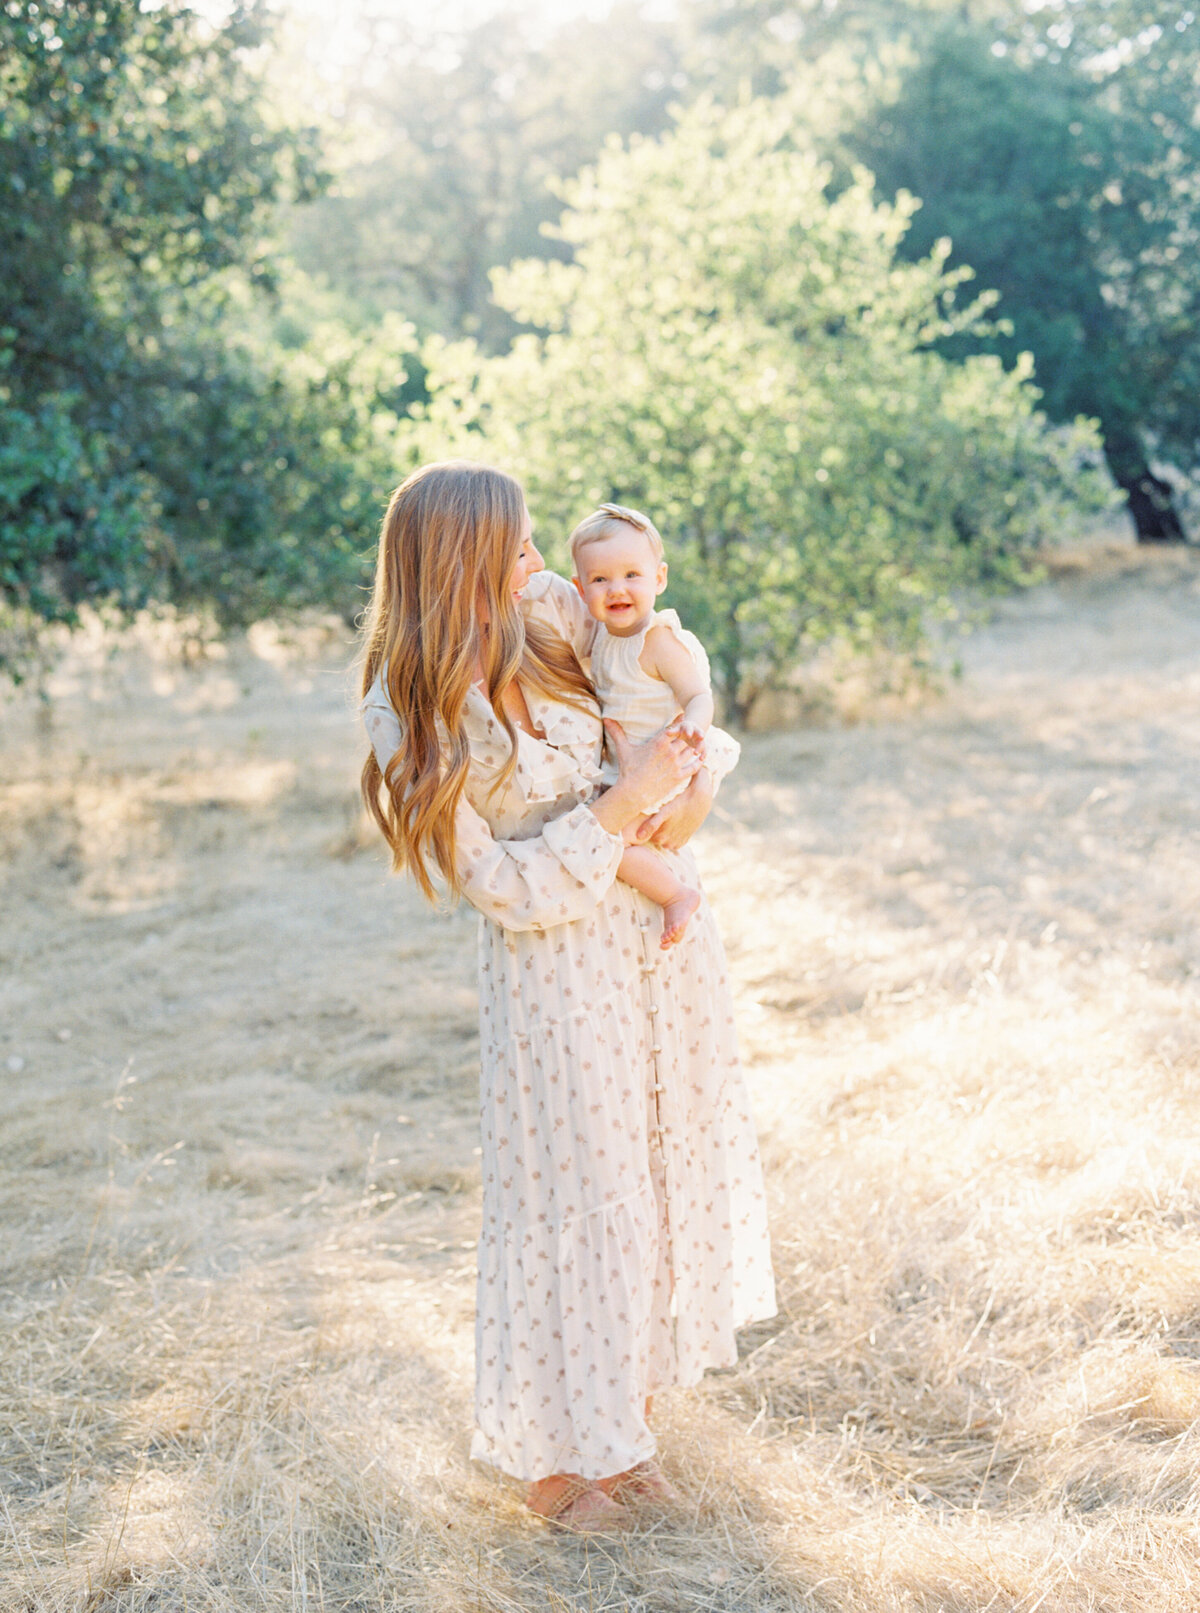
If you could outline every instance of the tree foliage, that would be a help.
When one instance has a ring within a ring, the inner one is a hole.
[[[1200,124],[1195,111],[1200,73],[1200,18],[1184,0],[1153,7],[1140,0],[1058,0],[1032,8],[1009,0],[970,0],[955,9],[905,0],[867,0],[834,8],[788,0],[700,0],[693,70],[729,88],[740,76],[790,101],[833,159],[870,167],[885,194],[911,193],[923,203],[902,250],[917,258],[944,236],[953,240],[952,264],[966,264],[1001,295],[998,312],[1006,324],[949,351],[993,351],[1011,366],[1021,352],[1032,351],[1047,413],[1061,421],[1085,414],[1099,419],[1108,463],[1143,540],[1184,536],[1164,462],[1189,475],[1200,463],[1200,266],[1194,244],[1200,229]]]
[[[266,35],[258,7],[236,8],[221,27],[212,27],[179,0],[146,9],[131,0],[15,0],[0,13],[0,278],[5,292],[0,327],[0,593],[10,619],[72,620],[83,602],[132,607],[152,598],[211,603],[228,616],[243,615],[261,602],[318,594],[313,569],[336,571],[345,544],[361,545],[368,504],[355,479],[380,397],[362,382],[362,364],[343,352],[305,361],[264,339],[276,275],[264,240],[271,210],[284,196],[313,195],[320,178],[305,136],[276,127],[263,103],[257,63]]]
[[[6,622],[73,621],[82,604],[204,606],[229,622],[300,602],[354,607],[384,492],[417,456],[484,451],[524,472],[539,516],[562,531],[594,496],[646,504],[671,534],[674,594],[709,641],[735,707],[829,635],[910,647],[962,584],[1011,581],[1070,499],[1089,497],[1089,434],[1069,423],[1078,409],[1101,415],[1116,474],[1155,493],[1151,452],[1200,453],[1196,406],[1190,24],[1167,37],[1134,0],[1073,0],[1035,14],[983,0],[953,25],[896,0],[833,7],[766,0],[694,0],[667,23],[629,4],[534,37],[500,16],[454,35],[433,24],[421,38],[381,14],[346,87],[332,191],[317,153],[331,131],[292,127],[268,78],[271,38],[261,0],[244,0],[218,24],[183,0],[10,0],[0,16],[0,657]],[[969,264],[1002,293],[1008,332],[964,298]],[[1055,434],[1038,415],[1025,350],[1033,349]],[[1122,429],[1136,465],[1118,463]]]
[[[918,647],[931,610],[946,611],[959,584],[1020,578],[1030,546],[1052,529],[1065,500],[1087,496],[1088,431],[1050,432],[1037,412],[1026,365],[1006,371],[995,358],[978,356],[956,364],[933,349],[946,336],[977,329],[982,308],[956,300],[963,276],[946,272],[944,246],[915,263],[898,258],[912,204],[877,202],[865,171],[831,201],[828,168],[800,141],[787,107],[758,100],[729,113],[703,100],[660,140],[611,143],[596,166],[566,187],[561,237],[572,249],[571,263],[528,261],[496,275],[496,300],[516,319],[547,332],[520,336],[508,354],[488,358],[472,342],[437,346],[427,357],[432,398],[417,444],[422,453],[454,446],[513,465],[525,479],[536,516],[560,533],[601,497],[646,507],[668,537],[675,600],[711,649],[728,701],[738,713],[804,650],[836,634],[864,644]]]
[[[913,29],[916,57],[895,99],[861,123],[847,142],[855,157],[871,166],[886,190],[910,190],[924,202],[909,239],[915,253],[943,234],[954,239],[956,261],[969,262],[984,284],[997,288],[1012,333],[990,337],[987,344],[1011,363],[1018,351],[1033,351],[1047,411],[1058,420],[1085,413],[1099,418],[1110,469],[1127,496],[1140,536],[1149,539],[1182,537],[1169,486],[1150,469],[1155,456],[1190,471],[1200,459],[1200,265],[1193,246],[1200,226],[1200,129],[1195,122],[1195,73],[1200,64],[1200,24],[1192,12],[1167,15],[1132,39],[1100,28],[1082,7],[1062,10],[1049,31],[1052,50],[1039,51],[1022,23],[1009,42],[991,29],[955,21]]]

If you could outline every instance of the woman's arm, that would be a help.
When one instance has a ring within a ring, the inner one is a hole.
[[[679,850],[690,840],[708,816],[715,793],[714,783],[707,766],[702,766],[694,776],[688,788],[647,819],[639,828],[637,835],[638,843],[655,845],[664,850]]]
[[[590,913],[614,880],[625,847],[620,830],[644,814],[646,807],[691,776],[699,761],[683,738],[665,733],[645,745],[628,748],[620,780],[592,805],[581,804],[546,824],[539,834],[522,840],[495,839],[486,822],[465,798],[459,801],[456,818],[456,872],[466,899],[487,917],[508,930],[532,930],[569,922]],[[401,728],[394,712],[381,692],[365,702],[364,721],[380,767],[384,770],[401,741]]]
[[[495,840],[484,819],[463,799],[456,818],[457,870],[464,894],[473,906],[506,929],[525,930],[569,922],[589,914],[614,880],[624,847],[620,831],[643,815],[647,805],[690,777],[699,765],[696,754],[681,736],[665,732],[643,745],[630,746],[620,737],[621,775],[617,783],[590,805],[583,804],[546,824],[539,835],[516,841]]]
[[[720,784],[740,758],[740,745],[724,730],[716,726],[709,728],[704,745],[704,764],[694,776],[687,790],[667,803],[660,811],[647,818],[638,831],[638,843],[651,843],[665,850],[678,850],[690,840],[707,817]]]
[[[590,913],[613,881],[624,847],[619,828],[609,829],[587,806],[582,804],[547,824],[539,835],[515,842],[496,839],[485,821],[463,797],[456,811],[456,873],[467,900],[488,918],[508,929],[527,930],[567,922]],[[400,722],[382,690],[372,690],[364,703],[363,716],[369,740],[383,772],[402,741]]]
[[[546,824],[539,835],[520,841],[495,839],[484,819],[464,800],[460,801],[456,822],[457,871],[464,896],[482,914],[505,929],[523,931],[546,928],[590,915],[615,879],[624,846],[621,836],[607,831],[585,804]]]

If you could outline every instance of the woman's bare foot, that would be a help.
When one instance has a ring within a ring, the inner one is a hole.
[[[665,949],[675,944],[682,938],[688,922],[698,908],[700,901],[700,891],[683,886],[681,895],[663,906],[663,928],[659,946]]]
[[[527,1498],[528,1508],[556,1527],[570,1532],[591,1534],[617,1531],[625,1526],[630,1517],[628,1510],[607,1493],[605,1486],[615,1480],[590,1481],[577,1474],[554,1474],[531,1485]]]

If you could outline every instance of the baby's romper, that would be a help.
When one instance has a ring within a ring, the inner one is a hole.
[[[591,651],[590,672],[605,717],[617,720],[630,740],[636,743],[649,739],[680,714],[680,704],[669,684],[644,672],[639,659],[651,626],[667,627],[696,661],[706,680],[711,682],[708,658],[698,638],[683,628],[676,611],[653,611],[642,630],[626,637],[613,635],[602,627],[596,632]],[[618,770],[614,760],[606,754],[601,779],[607,787],[617,782]],[[654,812],[688,787],[684,784],[648,810]]]

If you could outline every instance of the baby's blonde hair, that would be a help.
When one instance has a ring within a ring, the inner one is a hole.
[[[573,565],[578,573],[580,553],[589,545],[618,535],[618,527],[622,524],[630,525],[647,537],[656,563],[663,559],[663,544],[661,536],[651,520],[640,511],[613,503],[603,503],[575,527],[570,536],[569,542]]]

